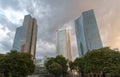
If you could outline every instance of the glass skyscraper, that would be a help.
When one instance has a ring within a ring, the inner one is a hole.
[[[30,15],[26,15],[24,19],[23,26],[19,27],[16,29],[16,33],[15,36],[12,50],[23,51],[21,52],[26,52],[30,53],[33,57],[34,59],[35,57],[36,46],[37,34],[37,23],[36,19],[31,17]]]
[[[57,51],[57,55],[62,55],[67,59],[71,61],[72,61],[72,51],[71,38],[70,34],[68,29],[65,29],[61,30],[57,30],[57,48],[56,46]]]
[[[75,23],[76,35],[78,48],[79,56],[83,56],[87,51],[95,49],[102,48],[103,47],[99,32],[97,25],[96,19],[94,13],[94,11],[93,10],[90,10],[83,12],[81,16],[77,19],[76,18]]]

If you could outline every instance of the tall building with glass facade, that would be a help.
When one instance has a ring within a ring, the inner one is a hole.
[[[36,19],[31,17],[30,15],[26,15],[24,19],[23,26],[19,27],[16,29],[16,33],[15,36],[12,50],[22,51],[23,52],[27,52],[33,55],[33,58],[35,58],[36,45],[37,35],[37,23]]]
[[[76,35],[78,48],[79,56],[83,56],[86,52],[90,50],[102,48],[103,47],[99,32],[97,25],[97,24],[94,12],[93,10],[89,10],[84,12],[83,12],[81,16],[77,19],[76,18],[75,23]]]
[[[56,46],[57,51],[57,55],[62,55],[67,59],[71,61],[72,61],[72,49],[71,38],[70,33],[68,29],[65,29],[61,30],[57,30],[57,48]]]

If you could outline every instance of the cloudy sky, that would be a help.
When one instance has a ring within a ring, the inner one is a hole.
[[[76,18],[80,16],[82,12],[87,10],[94,9],[95,14],[97,22],[99,28],[102,41],[104,46],[109,46],[112,48],[118,48],[120,49],[120,9],[119,10],[120,4],[120,0],[0,0],[0,53],[5,53],[10,51],[12,47],[13,42],[15,33],[15,29],[20,26],[22,26],[24,15],[30,14],[37,19],[38,25],[38,31],[37,48],[37,52],[36,57],[47,56],[54,56],[56,53],[56,30],[62,28],[69,27],[71,31],[72,35],[72,42],[74,54],[74,56],[78,56],[74,53],[77,53],[76,39],[75,35],[74,22],[73,22]]]

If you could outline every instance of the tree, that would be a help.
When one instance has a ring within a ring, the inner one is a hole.
[[[66,58],[61,55],[58,55],[55,59],[55,61],[61,65],[62,67],[62,71],[63,77],[67,74],[68,66],[68,61],[65,59]]]
[[[67,72],[68,66],[67,65],[67,61],[63,56],[59,55],[60,56],[56,56],[56,58],[48,58],[45,64],[46,68],[48,71],[49,72],[53,74],[57,77],[61,75],[65,76]]]
[[[0,54],[0,59],[4,57],[4,54]]]
[[[54,74],[55,76],[56,77],[60,77],[62,72],[62,66],[59,64],[55,62],[53,62],[49,67],[49,72]]]
[[[105,73],[109,73],[113,76],[118,77],[116,76],[120,76],[119,74],[120,72],[120,53],[110,49],[111,48],[106,47],[104,48],[103,48],[95,50],[89,51],[85,54],[84,58],[85,64],[84,63],[85,69],[84,67],[85,72],[89,72],[98,73],[102,72]]]
[[[28,53],[24,53],[18,52],[14,50],[13,50],[9,53],[8,53],[1,59],[0,64],[0,69],[2,73],[5,73],[3,74],[7,77],[11,77],[9,76],[15,77],[26,76],[32,74],[34,72],[35,66],[33,63],[33,60],[31,58],[33,57]]]
[[[79,57],[81,58],[76,58],[74,62],[74,69],[78,71],[80,74],[81,72],[82,77],[84,77],[84,70],[85,68],[84,63],[85,65],[84,57]]]
[[[4,54],[0,54],[0,63],[1,61],[4,56]],[[0,69],[0,74],[1,76],[1,72],[2,72]]]
[[[70,61],[69,64],[70,69],[71,71],[75,69],[75,65],[74,62]]]
[[[45,66],[48,71],[49,71],[49,67],[54,61],[55,63],[55,58],[51,57],[52,58],[48,58],[45,62]]]

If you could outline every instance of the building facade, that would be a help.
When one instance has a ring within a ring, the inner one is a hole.
[[[26,15],[24,19],[23,26],[19,27],[16,29],[16,33],[15,36],[12,50],[23,51],[21,52],[26,52],[30,53],[33,57],[34,59],[35,57],[36,46],[37,34],[37,23],[36,19],[31,17],[30,15]]]
[[[67,59],[71,61],[72,61],[72,50],[71,37],[68,29],[63,29],[65,30],[57,30],[57,48],[56,46],[57,51],[57,55],[62,55]]]
[[[83,12],[81,16],[77,19],[76,18],[75,23],[76,35],[78,48],[79,56],[83,56],[87,51],[95,49],[102,48],[103,47],[99,32],[97,25],[97,24],[94,12],[93,10],[89,10],[84,12]]]

